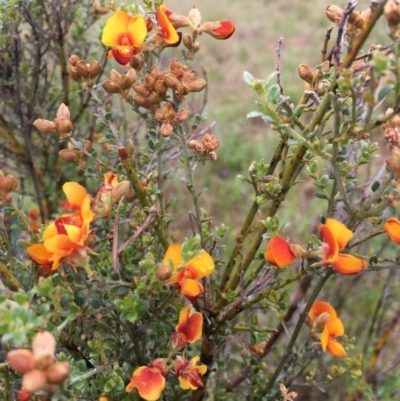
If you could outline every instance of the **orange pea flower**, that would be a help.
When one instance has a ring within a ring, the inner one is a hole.
[[[142,366],[135,370],[133,374],[130,382],[126,387],[126,392],[130,393],[135,387],[140,395],[140,397],[148,401],[154,401],[159,399],[165,387],[165,376],[168,372],[166,369],[165,361],[162,359],[155,359],[150,362],[148,366]]]
[[[215,267],[214,262],[209,254],[201,249],[197,256],[188,261],[185,266],[181,267],[182,263],[181,244],[172,244],[167,250],[163,260],[163,265],[169,266],[171,264],[174,269],[180,269],[177,273],[170,278],[170,282],[175,283],[180,292],[186,296],[191,297],[196,297],[205,290],[203,286],[197,281],[209,275],[213,272]]]
[[[140,15],[132,16],[123,11],[118,11],[108,19],[102,33],[102,43],[106,46],[115,48],[108,52],[108,58],[114,57],[119,64],[123,65],[128,64],[133,55],[137,53],[142,45],[147,34],[147,29],[145,19]]]
[[[227,39],[232,36],[235,31],[235,26],[229,21],[222,21],[206,22],[201,25],[201,15],[198,9],[193,6],[189,13],[188,17],[186,17],[168,10],[165,7],[165,13],[169,20],[175,28],[179,28],[183,27],[188,26],[192,29],[194,35],[198,36],[204,32],[219,40],[223,40]]]
[[[384,225],[384,228],[386,232],[390,239],[398,244],[400,244],[400,221],[394,217],[389,217],[391,218],[388,218]]]
[[[89,269],[86,262],[87,256],[85,242],[89,235],[89,225],[93,218],[93,213],[90,209],[91,196],[87,193],[85,188],[74,182],[68,182],[63,185],[63,190],[74,213],[64,214],[58,218],[45,229],[42,236],[43,244],[35,244],[30,246],[27,250],[28,254],[34,262],[42,267],[41,274],[46,274],[51,271],[55,270],[59,267],[61,260],[68,257],[70,263],[77,267],[81,264],[85,269]]]
[[[326,242],[321,248],[323,260],[323,265],[332,265],[335,270],[342,274],[347,275],[355,274],[359,272],[367,266],[366,262],[351,255],[341,254],[338,252],[344,249],[353,236],[353,232],[347,228],[344,224],[329,217],[324,225],[319,226],[319,230]]]
[[[201,338],[202,334],[203,318],[201,313],[192,311],[192,306],[188,306],[181,310],[179,316],[179,322],[175,328],[176,332],[171,337],[171,343],[174,348],[180,348],[186,345],[186,343],[193,343],[197,341]]]
[[[271,264],[280,268],[284,268],[290,264],[296,259],[296,255],[293,252],[289,243],[281,237],[275,234],[270,240],[267,249],[265,253],[265,259]]]
[[[336,337],[342,336],[344,333],[344,327],[342,321],[337,316],[337,314],[333,307],[328,303],[321,301],[315,301],[309,312],[309,322],[312,326],[312,331],[316,331],[320,338],[323,351],[328,351],[333,356],[341,358],[346,356],[347,354],[344,348],[340,343],[336,341]]]
[[[170,46],[175,46],[179,45],[181,38],[172,24],[167,15],[167,9],[165,5],[162,5],[157,8],[157,15],[156,13],[158,23],[160,27],[158,31],[163,38],[165,43]]]
[[[198,355],[189,361],[185,358],[181,356],[177,356],[175,364],[175,374],[179,379],[180,387],[185,390],[201,388],[203,387],[203,383],[200,376],[204,375],[207,370],[207,366],[202,364],[197,366],[198,361],[201,359]]]

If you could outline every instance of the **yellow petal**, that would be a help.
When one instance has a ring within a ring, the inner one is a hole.
[[[81,206],[87,194],[87,192],[85,188],[79,184],[75,182],[68,182],[63,185],[63,190],[71,207],[75,212],[80,213]]]
[[[181,244],[174,244],[169,246],[164,257],[162,264],[165,265],[170,266],[170,260],[172,263],[172,268],[177,269],[182,263],[181,248]]]
[[[391,240],[399,244],[400,244],[400,221],[394,217],[389,217],[384,225],[384,228],[387,234]]]
[[[344,224],[334,219],[330,218],[329,217],[326,221],[325,225],[331,232],[338,243],[339,247],[341,251],[347,244],[351,239],[353,236],[353,232],[347,228]]]
[[[204,292],[204,289],[202,285],[198,282],[196,280],[183,278],[183,279],[179,281],[180,289],[179,289],[182,294],[191,297],[197,297],[200,293]]]
[[[328,352],[333,356],[341,358],[348,356],[342,344],[333,339],[330,339],[328,343],[327,348]]]
[[[200,279],[209,275],[213,272],[215,267],[214,262],[210,255],[205,251],[200,251],[200,253],[195,257],[188,261],[187,265],[185,266],[190,267],[192,267],[196,272],[196,279]]]
[[[329,338],[329,333],[326,327],[326,325],[321,335],[321,344],[323,351],[325,351],[328,344]]]

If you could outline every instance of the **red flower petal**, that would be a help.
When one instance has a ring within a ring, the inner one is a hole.
[[[293,262],[296,258],[296,257],[291,250],[289,243],[280,236],[276,235],[272,237],[268,245],[265,255],[265,259],[271,264],[280,267],[278,268],[283,268],[287,266]]]

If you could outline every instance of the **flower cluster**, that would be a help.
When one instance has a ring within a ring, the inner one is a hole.
[[[335,310],[329,303],[321,301],[315,301],[313,304],[309,312],[308,319],[308,323],[311,327],[311,333],[319,337],[323,351],[328,351],[333,356],[341,358],[346,356],[347,354],[342,344],[336,341],[336,337],[344,335],[344,327],[342,321],[338,318]]]
[[[199,11],[194,7],[187,17],[177,14],[167,9],[166,5],[160,5],[156,11],[156,19],[154,20],[148,16],[144,17],[138,14],[133,16],[124,11],[118,11],[111,17],[107,21],[102,34],[102,42],[105,46],[112,47],[108,54],[109,58],[114,57],[117,62],[122,65],[128,64],[133,56],[147,50],[158,49],[167,46],[177,46],[180,44],[182,35],[175,30],[183,27],[190,27],[192,31],[193,39],[205,32],[217,39],[227,39],[234,33],[235,29],[234,25],[228,21],[205,22],[201,25],[201,16]],[[192,56],[199,48],[199,43],[187,38],[184,41],[185,45],[189,50],[189,56]],[[154,30],[151,36],[146,39],[147,35]]]
[[[43,133],[58,133],[61,138],[65,138],[73,129],[73,125],[71,121],[71,117],[69,109],[63,102],[59,107],[56,114],[56,118],[53,121],[41,119],[34,120],[33,124],[37,130]]]
[[[338,272],[345,275],[350,275],[358,273],[367,266],[366,262],[352,255],[338,252],[344,249],[353,236],[353,232],[347,228],[344,224],[332,218],[328,218],[325,224],[320,226],[319,229],[325,241],[316,252],[304,252],[300,246],[295,244],[290,244],[281,237],[276,235],[272,237],[268,245],[265,255],[265,259],[271,264],[283,268],[290,264],[299,257],[312,258],[318,257],[323,260],[313,266],[326,266],[330,265]]]
[[[170,283],[174,283],[179,291],[189,299],[195,298],[204,291],[202,284],[197,281],[209,275],[213,272],[215,267],[214,262],[210,255],[205,250],[200,250],[196,256],[184,264],[182,257],[182,244],[174,244],[169,246],[164,257],[161,268],[165,269],[164,266],[172,270],[178,270],[178,272],[168,279]]]
[[[21,349],[10,351],[6,357],[12,369],[24,374],[22,381],[22,394],[28,397],[32,394],[43,390],[48,391],[54,391],[59,385],[65,381],[69,374],[69,370],[70,366],[69,362],[61,362],[55,363],[55,358],[56,342],[53,336],[48,332],[43,330],[34,337],[32,343],[32,351],[25,349]]]
[[[188,141],[188,147],[198,154],[205,157],[207,159],[215,161],[217,157],[215,150],[219,147],[220,143],[215,137],[215,135],[206,133],[202,139],[202,143],[196,140],[192,140]]]
[[[147,401],[154,401],[159,399],[166,384],[165,378],[169,373],[178,378],[181,388],[187,390],[191,389],[194,390],[203,386],[201,376],[205,374],[207,370],[206,365],[198,364],[200,357],[196,356],[190,360],[178,354],[173,362],[169,359],[159,358],[151,361],[147,366],[141,366],[134,371],[130,382],[126,387],[126,391],[129,392],[136,388],[140,396]],[[191,344],[201,339],[203,320],[201,313],[192,311],[192,307],[189,306],[180,311],[179,321],[176,327],[176,331],[171,337],[170,344],[173,352],[187,345],[187,342]]]
[[[35,244],[28,247],[27,251],[32,260],[41,267],[41,274],[43,275],[58,269],[62,261],[67,259],[70,264],[76,268],[80,267],[85,269],[90,277],[92,274],[88,265],[87,247],[86,242],[89,236],[89,227],[93,217],[93,213],[90,208],[91,196],[87,193],[85,188],[74,182],[68,182],[63,185],[63,190],[74,213],[64,214],[58,218],[45,229],[42,235],[43,244]]]

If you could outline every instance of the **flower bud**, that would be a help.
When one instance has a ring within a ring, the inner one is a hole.
[[[125,180],[120,182],[112,189],[111,194],[111,199],[113,203],[115,203],[119,201],[122,197],[127,195],[131,190],[131,186],[129,181]]]
[[[400,178],[400,149],[396,147],[392,149],[392,151],[386,162],[389,166],[393,174],[396,178]]]
[[[300,64],[298,67],[298,74],[301,79],[311,85],[313,80],[313,74],[310,68],[305,64]]]
[[[95,60],[91,60],[89,66],[89,78],[93,79],[94,78],[98,76],[102,71],[102,68],[99,62]]]
[[[79,60],[81,61],[78,61],[75,67],[77,72],[80,76],[84,78],[88,78],[89,76],[89,67],[85,62],[84,60]]]
[[[145,20],[147,32],[151,32],[153,29],[153,27],[154,25],[151,17],[147,16],[146,18],[145,16]]]
[[[192,47],[193,53],[199,52],[198,51],[200,48],[200,42],[196,41],[197,42],[194,42]]]
[[[120,93],[120,86],[114,82],[110,80],[107,80],[102,83],[102,85],[104,90],[108,93]]]
[[[188,18],[192,25],[197,28],[200,25],[201,21],[201,14],[198,9],[194,6],[193,6],[188,15]]]
[[[51,121],[42,119],[38,119],[34,121],[33,124],[37,130],[43,133],[58,133],[57,128],[55,123]]]
[[[22,379],[22,385],[24,390],[30,393],[34,393],[39,391],[43,389],[46,385],[47,384],[46,373],[40,370],[36,369],[34,369],[24,374],[24,375]]]
[[[89,152],[91,151],[92,147],[92,142],[89,140],[84,140],[83,142],[83,146],[86,151]]]
[[[188,85],[190,92],[199,92],[203,90],[207,84],[207,82],[203,79],[196,79],[194,80],[188,84]]]
[[[132,84],[137,80],[137,71],[136,73],[135,69],[131,68],[132,69],[129,69],[127,73],[124,75],[127,77],[131,80]]]
[[[389,27],[397,27],[400,23],[400,6],[398,2],[394,0],[389,0],[386,4],[384,8],[384,16],[388,23]]]
[[[145,62],[142,56],[138,55],[134,55],[131,59],[129,63],[129,65],[133,68],[138,72],[140,71],[140,70],[143,66]]]
[[[169,279],[172,275],[172,270],[170,266],[168,265],[161,265],[157,270],[156,274],[157,278],[161,281],[165,281]]]
[[[70,363],[68,362],[61,362],[53,365],[48,368],[46,372],[47,380],[49,383],[54,384],[61,384],[69,375]]]
[[[49,366],[53,363],[56,347],[56,341],[52,334],[47,331],[43,330],[36,334],[32,342],[32,350],[36,364],[37,369],[44,369]],[[50,364],[48,364],[48,360],[52,360]],[[45,367],[43,366],[48,365]]]
[[[77,66],[76,65],[80,60],[80,58],[76,55],[71,55],[69,59],[69,63],[73,66]]]
[[[329,5],[326,9],[326,15],[329,20],[337,24],[339,24],[343,16],[343,10],[337,6],[335,5]]]
[[[68,162],[77,162],[78,160],[78,156],[76,151],[69,149],[61,149],[63,150],[59,151],[59,156],[63,161]]]
[[[182,40],[183,44],[187,49],[191,50],[193,46],[193,39],[191,34],[185,33],[183,36]]]
[[[169,73],[165,75],[164,81],[167,86],[168,87],[172,89],[177,90],[180,85],[180,81],[179,80],[174,74],[170,73]]]
[[[216,161],[217,160],[217,156],[216,152],[212,151],[213,152],[206,153],[205,157],[210,160],[212,161]]]
[[[57,127],[60,134],[65,134],[70,133],[73,129],[73,125],[71,121],[62,119],[62,120],[55,119],[55,123]]]
[[[35,363],[33,355],[31,351],[26,349],[20,349],[16,350],[13,350],[7,353],[7,360],[11,368],[21,373],[25,373],[29,371],[34,369]]]
[[[196,140],[191,140],[187,142],[187,147],[188,145],[189,149],[193,150],[197,153],[203,153],[204,151],[204,149],[201,143]]]
[[[0,178],[0,191],[4,193],[10,193],[14,191],[18,186],[18,181],[14,176],[10,175],[3,177]]]
[[[301,258],[304,253],[304,250],[300,245],[296,244],[289,244],[290,249],[292,253],[297,257],[295,258]]]
[[[168,137],[172,134],[173,130],[173,126],[169,123],[163,123],[160,128],[160,132],[163,137]]]
[[[175,116],[176,120],[181,123],[185,121],[186,121],[189,116],[190,112],[185,109],[182,109],[178,111]]]
[[[70,120],[70,112],[68,106],[66,106],[63,102],[59,107],[57,111],[56,118],[59,120],[65,119],[66,120]]]

